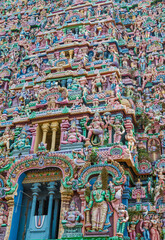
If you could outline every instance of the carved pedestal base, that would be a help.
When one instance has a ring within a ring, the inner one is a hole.
[[[88,236],[95,237],[99,237],[104,236],[105,237],[109,237],[109,233],[103,231],[101,232],[87,232],[85,233],[85,237],[90,237]]]
[[[19,156],[19,154],[24,155],[28,155],[30,152],[30,147],[28,148],[23,149],[17,150],[19,149],[14,149],[11,154],[13,156]]]
[[[83,143],[81,142],[77,142],[79,143],[65,144],[61,144],[61,150],[67,150],[72,148],[73,149],[79,149],[83,148]]]
[[[68,227],[67,228],[66,223],[61,223],[63,224],[64,232],[62,236],[62,240],[64,238],[68,238],[81,237],[83,236],[82,231],[83,224],[82,223],[78,223],[74,226],[72,227]]]

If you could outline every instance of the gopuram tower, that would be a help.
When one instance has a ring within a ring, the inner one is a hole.
[[[0,5],[0,240],[44,240],[48,239],[81,240],[165,240],[165,56],[164,52],[165,36],[164,32],[165,10],[165,3],[160,0],[48,0],[1,0]]]

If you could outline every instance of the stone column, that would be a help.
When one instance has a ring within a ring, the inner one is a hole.
[[[73,195],[73,190],[71,189],[64,189],[64,188],[62,185],[60,190],[61,194],[61,205],[60,220],[59,228],[58,239],[61,239],[62,235],[64,230],[63,229],[63,225],[62,227],[61,221],[64,220],[64,213],[69,210],[69,206]]]
[[[47,223],[49,236],[50,238],[50,232],[51,220],[52,212],[53,202],[53,198],[54,192],[56,188],[55,187],[55,182],[49,182],[48,185],[47,189],[48,189],[49,198],[48,211],[48,218]]]
[[[34,215],[35,215],[36,205],[38,193],[41,191],[39,187],[42,185],[39,183],[33,183],[33,187],[31,189],[33,193],[32,192],[33,197],[32,204],[31,212],[30,221],[31,222]]]
[[[44,123],[42,126],[43,134],[42,139],[42,141],[45,145],[46,141],[46,138],[49,127],[49,123]]]
[[[49,151],[53,152],[51,151],[55,151],[56,137],[56,133],[59,126],[59,124],[56,120],[55,122],[52,122],[50,126],[52,130],[52,135],[51,150]]]

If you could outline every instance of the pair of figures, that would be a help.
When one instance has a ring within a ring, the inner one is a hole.
[[[89,118],[87,118],[85,123],[84,125],[85,127],[88,131],[88,135],[86,141],[86,145],[90,145],[90,139],[93,146],[94,145],[104,145],[104,129],[108,127],[109,130],[109,125],[111,128],[113,127],[115,131],[114,136],[114,143],[120,143],[122,135],[126,132],[125,131],[124,127],[121,123],[120,119],[117,116],[115,119],[114,123],[108,119],[105,119],[106,123],[105,125],[103,121],[102,120],[100,114],[97,112],[96,112],[92,121],[88,127],[87,124],[89,120]],[[98,137],[97,143],[95,143],[94,138],[97,137]],[[112,130],[112,128],[111,131],[109,131],[110,136],[109,136],[111,139]]]
[[[147,215],[141,220],[140,225],[140,229],[143,234],[143,236],[144,240],[160,240],[159,226],[160,224],[159,218],[157,214],[155,215],[153,215],[151,221],[149,215]]]

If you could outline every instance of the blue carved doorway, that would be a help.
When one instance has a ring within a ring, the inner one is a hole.
[[[44,170],[42,171],[38,170],[34,170],[27,173],[23,181],[22,180],[22,185],[21,189],[18,194],[20,194],[22,201],[20,201],[19,206],[14,207],[16,212],[16,207],[20,207],[20,213],[18,231],[16,240],[29,240],[38,239],[42,240],[47,239],[58,239],[58,233],[60,213],[61,198],[60,193],[60,185],[61,181],[60,180],[62,175],[60,169],[55,169]]]

